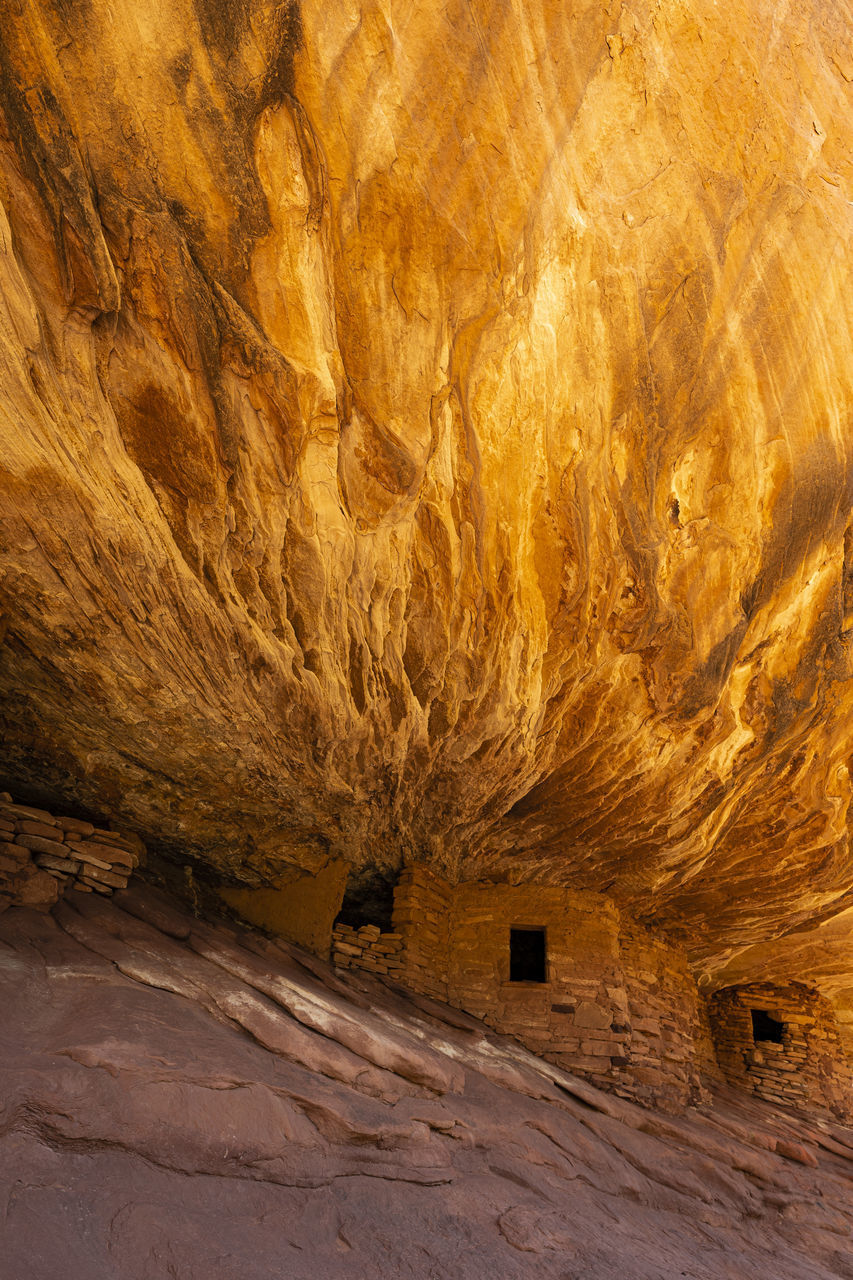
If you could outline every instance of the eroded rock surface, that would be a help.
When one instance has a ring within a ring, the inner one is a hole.
[[[194,0],[145,3],[3,4],[0,148],[2,726],[9,779],[46,800],[68,793],[210,863],[233,884],[262,885],[283,868],[430,860],[450,874],[528,873],[598,889],[685,939],[695,963],[713,972],[741,950],[836,913],[849,904],[851,508],[853,14],[849,2],[564,4],[542,0],[447,5]],[[823,981],[820,950],[804,945],[804,966],[791,976]]]
[[[15,908],[0,917],[0,1181],[4,1206],[3,1267],[10,1276],[86,1280],[193,1280],[334,1280],[338,1277],[439,1276],[606,1280],[627,1273],[635,1280],[821,1280],[853,1276],[853,1130],[808,1121],[724,1091],[711,1106],[673,1119],[638,1109],[548,1065],[467,1016],[364,976],[339,975],[311,956],[195,919],[154,891],[138,884],[108,900],[72,891],[50,916]]]

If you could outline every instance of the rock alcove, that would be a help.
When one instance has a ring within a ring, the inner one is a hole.
[[[549,0],[321,4],[314,0],[164,0],[156,5],[34,0],[4,7],[0,73],[0,785],[29,811],[0,818],[3,920],[19,956],[21,912],[58,957],[65,943],[39,909],[96,942],[140,976],[150,962],[112,894],[144,844],[149,882],[169,887],[196,921],[217,911],[321,966],[332,957],[358,1000],[361,981],[438,1002],[463,1036],[471,1019],[626,1106],[701,1107],[708,1089],[739,1091],[740,1105],[844,1119],[853,1030],[850,718],[853,701],[853,280],[853,15],[849,2],[562,5]],[[514,980],[513,935],[545,930],[544,976]],[[548,1232],[506,1208],[506,1235],[545,1250]],[[782,1026],[781,1041],[753,1022],[753,1011]]]

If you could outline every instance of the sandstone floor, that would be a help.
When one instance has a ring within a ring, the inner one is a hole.
[[[817,1120],[805,1121],[729,1092],[717,1092],[712,1104],[677,1117],[648,1112],[559,1072],[468,1017],[363,975],[341,975],[310,956],[232,928],[198,921],[150,887],[137,886],[108,902],[74,892],[48,916],[13,908],[0,919],[0,1158],[3,1280],[303,1280],[552,1277],[556,1280],[729,1280],[811,1280],[853,1276],[853,1132]]]

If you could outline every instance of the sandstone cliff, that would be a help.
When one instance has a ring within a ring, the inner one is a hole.
[[[284,869],[429,861],[449,874],[532,875],[597,890],[683,937],[698,968],[740,964],[739,978],[806,972],[842,1003],[851,996],[849,931],[824,923],[851,903],[849,751],[853,453],[853,199],[850,152],[853,16],[849,3],[554,3],[318,3],[314,0],[4,1],[0,77],[0,434],[0,719],[8,778],[38,801],[72,793],[166,844],[173,841],[232,884],[262,884]]]

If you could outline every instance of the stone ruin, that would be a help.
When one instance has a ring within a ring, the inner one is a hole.
[[[853,1120],[853,1078],[840,1038],[834,1009],[822,995],[798,981],[783,985],[759,983],[724,988],[713,995],[709,1003],[709,1013],[719,1066],[728,1082],[770,1102],[782,1103],[795,1108],[828,1112],[845,1121]]]
[[[395,892],[391,930],[341,921],[334,927],[332,957],[339,967],[361,969],[393,978],[412,990],[439,999],[480,1018],[497,1031],[512,1035],[539,1056],[618,1093],[675,1109],[703,1098],[700,1071],[714,1058],[697,988],[683,953],[628,918],[601,894],[535,884],[514,885],[474,882],[452,885],[424,867],[409,867],[402,872]]]
[[[450,883],[422,866],[404,869],[395,890],[389,927],[339,918],[332,933],[332,959],[341,968],[368,971],[466,1011],[550,1061],[618,1094],[673,1110],[704,1099],[702,1076],[721,1077],[772,1102],[849,1117],[853,1114],[853,1084],[830,1003],[803,984],[726,989],[707,1002],[700,993],[683,950],[637,923],[602,894],[536,884]],[[752,1019],[757,1009],[782,1028],[778,1044],[755,1039],[770,1025]]]
[[[136,835],[96,827],[92,822],[71,817],[55,816],[43,809],[14,803],[8,791],[0,794],[0,912],[11,906],[25,906],[48,911],[70,884],[79,892],[110,896],[114,890],[125,887],[131,874],[145,857],[145,847]]]
[[[372,973],[467,1012],[551,1062],[623,1096],[675,1111],[705,1098],[702,1076],[716,1076],[769,1102],[853,1120],[853,1080],[831,1004],[816,991],[797,981],[784,986],[762,983],[725,988],[704,1000],[682,949],[639,924],[602,894],[539,884],[451,883],[423,866],[406,867],[380,907],[346,894],[345,864],[333,863],[317,876],[296,875],[271,888],[220,891],[229,906],[249,921],[331,959],[337,967]],[[49,910],[69,885],[79,892],[108,895],[125,886],[146,852],[138,837],[14,802],[8,793],[0,793],[0,911],[13,904]],[[352,917],[364,912],[372,917],[366,922]]]

